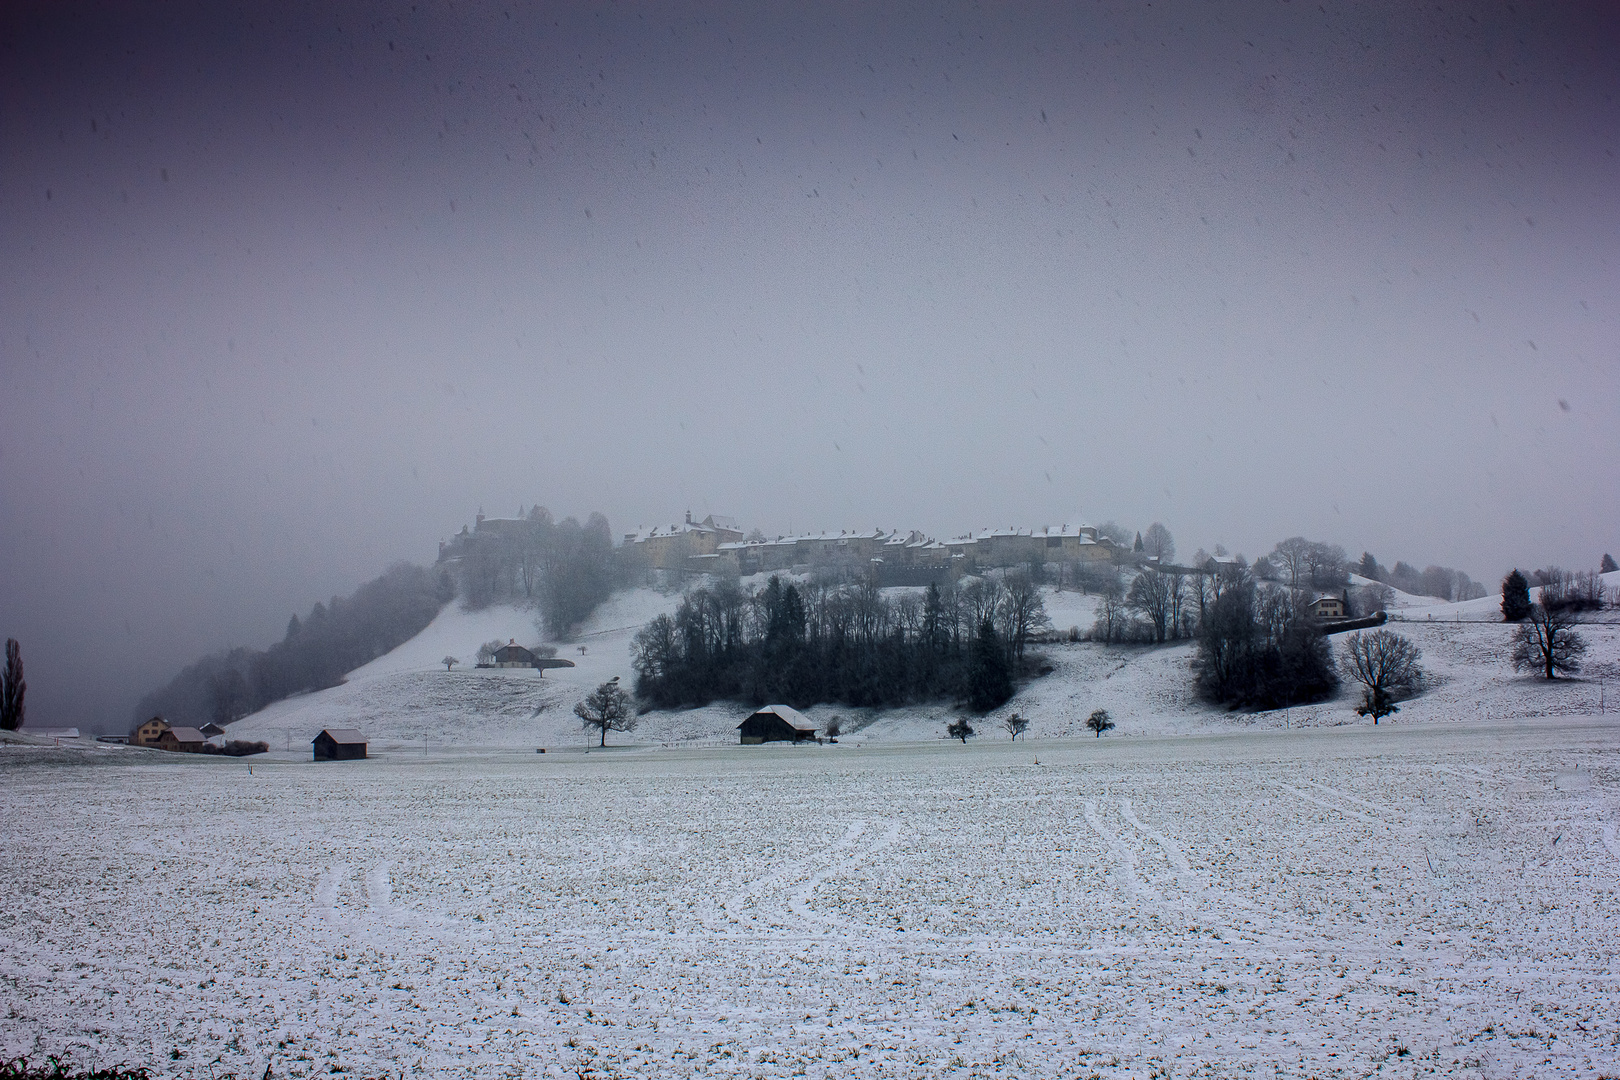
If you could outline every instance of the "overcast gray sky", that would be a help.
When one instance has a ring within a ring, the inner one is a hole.
[[[289,616],[404,559],[422,562],[480,508],[505,515],[539,500],[561,516],[603,510],[616,530],[714,511],[768,531],[913,526],[943,535],[987,525],[1165,521],[1186,551],[1220,542],[1251,557],[1300,532],[1393,560],[1451,564],[1492,583],[1513,564],[1590,566],[1620,545],[1615,514],[1620,423],[1620,19],[1611,5],[1259,3],[944,5],[162,5],[162,12],[54,1],[6,5],[0,23],[0,634],[22,639],[33,724],[124,724],[136,699],[205,650],[277,639]]]

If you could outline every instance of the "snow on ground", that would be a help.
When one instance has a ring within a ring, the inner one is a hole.
[[[629,646],[634,633],[659,613],[673,611],[680,598],[646,588],[618,592],[586,622],[576,644],[561,645],[559,655],[577,666],[543,672],[525,669],[475,669],[477,646],[495,638],[533,645],[539,638],[534,609],[502,605],[471,612],[451,603],[417,637],[350,674],[342,686],[278,702],[231,726],[231,738],[268,740],[274,750],[308,753],[309,741],[324,727],[358,727],[379,747],[414,745],[530,746],[583,745],[585,736],[571,708],[600,683],[616,676],[629,685],[634,679]],[[441,660],[446,655],[460,657],[464,666],[447,671]]]
[[[472,613],[450,605],[418,637],[357,671],[340,687],[280,702],[232,726],[232,738],[264,739],[280,754],[307,755],[309,742],[322,727],[359,727],[377,747],[582,747],[590,741],[571,709],[598,684],[616,676],[631,686],[630,638],[655,615],[674,611],[680,596],[648,589],[619,592],[593,616],[576,645],[564,645],[560,654],[578,666],[541,673],[516,669],[475,670],[469,666],[480,642],[497,639],[537,640],[533,610],[503,606]],[[1354,713],[1360,690],[1348,682],[1331,702],[1261,714],[1231,714],[1198,701],[1193,691],[1195,646],[1185,642],[1158,647],[1059,642],[1035,648],[1054,667],[1051,674],[1027,683],[1009,704],[975,723],[983,738],[1003,737],[1003,719],[1015,711],[1029,720],[1031,738],[1083,737],[1085,719],[1096,708],[1106,708],[1117,725],[1115,737],[1266,727],[1327,726],[1369,723]],[[1606,682],[1620,677],[1620,624],[1599,621],[1581,628],[1589,646],[1583,678],[1547,682],[1514,672],[1508,659],[1512,629],[1501,623],[1498,596],[1458,604],[1411,606],[1392,612],[1391,628],[1410,637],[1423,651],[1430,689],[1403,707],[1395,722],[1437,722],[1593,712],[1607,704]],[[804,710],[819,729],[839,717],[848,741],[868,743],[945,739],[945,726],[960,714],[948,701],[881,712],[826,705]],[[611,734],[610,743],[666,746],[728,743],[749,708],[721,702],[705,708],[645,714],[633,734]],[[1049,590],[1045,606],[1060,637],[1073,625],[1088,630],[1096,616],[1097,596]],[[456,654],[469,664],[446,673],[439,659]],[[1341,653],[1345,637],[1331,639]],[[1595,618],[1614,620],[1608,610]]]
[[[1474,600],[1452,603],[1443,602],[1430,597],[1415,597],[1408,594],[1398,594],[1407,602],[1392,604],[1390,611],[1400,608],[1399,615],[1409,621],[1446,621],[1501,622],[1501,593],[1497,592]],[[1599,575],[1611,597],[1620,592],[1620,571]],[[1601,621],[1616,621],[1613,609],[1591,616]],[[1538,586],[1529,590],[1532,602],[1540,602],[1542,589]]]
[[[1594,1077],[1620,1074],[1620,772],[1612,717],[1567,717],[1488,724],[1393,725],[1010,743],[734,747],[550,753],[395,750],[361,763],[230,761],[131,749],[0,745],[0,819],[7,823],[0,889],[0,1052],[152,1066],[156,1075],[526,1077],[700,1076],[805,1077]]]

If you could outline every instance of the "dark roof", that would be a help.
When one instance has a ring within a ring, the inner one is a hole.
[[[210,736],[225,734],[225,729],[216,723],[210,722],[198,729],[205,735]]]
[[[535,654],[525,647],[517,645],[513,641],[495,650],[494,655],[497,659],[514,659],[531,661],[535,660]]]
[[[357,729],[325,729],[315,738],[319,740],[321,734],[327,736],[334,742],[341,745],[346,744],[363,744],[367,741],[365,736]]]
[[[174,736],[175,741],[184,743],[195,742],[203,742],[207,739],[199,729],[191,727],[170,727],[163,734]]]

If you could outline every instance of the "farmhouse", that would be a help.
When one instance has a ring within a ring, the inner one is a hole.
[[[157,746],[162,734],[169,729],[169,725],[159,716],[155,716],[140,724],[131,734],[128,741],[130,745],[145,746]]]
[[[785,741],[796,742],[815,738],[815,727],[796,710],[784,705],[768,705],[749,716],[738,727],[741,744],[750,745],[773,741]]]
[[[166,727],[158,739],[157,746],[162,750],[196,753],[200,753],[206,741],[204,734],[198,729],[191,727]]]
[[[1336,596],[1326,595],[1318,598],[1311,603],[1310,610],[1313,616],[1319,619],[1340,619],[1346,617],[1344,599]]]
[[[367,758],[367,743],[364,735],[356,729],[323,729],[312,742],[314,760],[339,760],[362,759]]]
[[[509,643],[495,651],[493,660],[494,666],[502,668],[531,668],[535,666],[536,654],[524,647],[516,645],[515,639],[509,639]]]

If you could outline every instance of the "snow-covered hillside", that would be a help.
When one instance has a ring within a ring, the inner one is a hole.
[[[452,604],[416,638],[352,673],[343,686],[277,703],[233,726],[232,737],[267,740],[277,752],[307,753],[308,742],[322,727],[359,727],[376,748],[585,746],[590,740],[571,710],[596,685],[615,676],[631,685],[630,640],[641,625],[678,605],[679,596],[639,588],[617,594],[590,619],[577,645],[561,653],[578,666],[543,673],[515,669],[475,670],[469,665],[480,642],[497,639],[537,640],[533,610],[502,606],[471,613]],[[1314,706],[1259,714],[1231,714],[1200,703],[1193,692],[1195,648],[1190,642],[1154,647],[1059,642],[1039,647],[1055,670],[1028,684],[1003,708],[977,723],[984,738],[1006,737],[1000,721],[1014,711],[1031,720],[1030,738],[1085,737],[1084,719],[1096,708],[1107,708],[1118,726],[1111,737],[1270,726],[1327,726],[1367,722],[1353,712],[1360,693],[1347,684],[1335,700]],[[1499,596],[1447,605],[1401,594],[1390,625],[1422,648],[1431,688],[1403,706],[1396,722],[1436,722],[1596,711],[1607,704],[1602,678],[1620,675],[1620,626],[1598,621],[1584,628],[1587,678],[1548,682],[1514,672],[1508,659],[1510,628],[1500,624]],[[939,740],[956,712],[946,702],[878,713],[825,704],[805,711],[819,729],[838,716],[851,743]],[[644,714],[636,731],[609,741],[657,746],[729,742],[748,708],[726,702],[699,709]],[[1045,604],[1058,637],[1072,626],[1087,630],[1096,616],[1096,596],[1049,590]],[[447,673],[440,659],[458,655],[465,665]],[[1604,578],[1611,588],[1620,587],[1620,573]]]
[[[533,609],[502,605],[471,612],[453,603],[414,639],[351,673],[342,686],[278,702],[232,725],[230,737],[267,740],[274,750],[307,751],[309,740],[324,727],[356,727],[377,747],[579,745],[586,739],[572,707],[600,683],[616,676],[628,684],[633,681],[629,644],[635,632],[658,614],[674,610],[680,598],[647,589],[618,592],[593,615],[575,644],[558,654],[577,666],[541,672],[527,669],[475,669],[475,650],[485,641],[513,639],[531,645],[540,638]],[[460,658],[464,665],[447,671],[441,659],[447,655]]]

